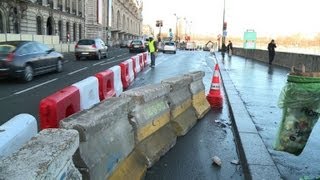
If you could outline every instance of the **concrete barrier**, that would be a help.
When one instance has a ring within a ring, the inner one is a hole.
[[[282,52],[277,51],[274,59],[273,64],[288,68],[290,68],[293,66],[297,67],[302,65],[300,64],[304,64],[306,68],[306,71],[311,72],[319,72],[320,70],[320,56],[318,55],[300,54],[296,53]],[[269,59],[268,58],[268,51],[266,50],[252,49],[234,48],[233,54],[247,58],[253,59],[267,63],[268,63]]]
[[[92,76],[87,78],[72,85],[73,86],[78,88],[80,93],[80,110],[89,109],[96,104],[100,102],[99,95],[99,89],[98,80],[96,77]]]
[[[192,82],[192,78],[189,76],[177,76],[163,81],[160,83],[170,85],[171,89],[171,90],[168,96],[169,97],[169,101],[171,112],[171,122],[174,128],[177,135],[180,136],[184,135],[196,124],[197,120],[197,118],[194,110],[192,106],[191,91],[190,93],[189,86]]]
[[[110,68],[109,68],[112,72],[113,70],[114,76],[114,86],[116,94],[116,98],[117,96],[118,98],[123,91],[123,86],[121,78],[121,71],[120,66],[116,65],[118,66],[114,66]]]
[[[191,100],[192,98],[192,105],[195,110],[197,118],[200,119],[210,110],[210,105],[207,100],[206,97],[205,92],[205,88],[204,84],[202,80],[205,74],[203,71],[195,71],[185,75],[192,78],[192,81],[190,85],[189,84],[190,91],[192,95]]]
[[[115,170],[119,163],[123,161],[132,151],[134,147],[134,134],[128,118],[128,113],[131,107],[130,98],[125,98],[113,97],[104,101],[103,101],[89,110],[80,112],[60,122],[60,128],[75,129],[79,132],[80,138],[80,144],[79,148],[74,157],[75,166],[80,169],[84,179],[92,179],[99,180],[106,179]]]
[[[12,180],[31,179],[35,180],[52,179],[58,179],[62,180],[73,179],[81,179],[81,175],[78,170],[74,166],[72,161],[72,157],[79,145],[79,136],[77,132],[73,130],[53,129],[48,129],[41,131],[38,135],[33,138],[18,151],[12,155],[0,161],[0,180]]]
[[[134,128],[135,140],[137,150],[141,152],[147,159],[148,167],[150,167],[165,153],[175,144],[176,140],[176,136],[169,123],[170,121],[170,110],[168,105],[166,97],[170,90],[170,86],[163,84],[154,84],[132,89],[123,93],[120,97],[131,97],[135,105],[133,110],[130,113],[130,121]]]
[[[37,129],[37,122],[35,118],[31,115],[27,114],[19,114],[12,118],[8,121],[2,125],[0,127],[0,159],[10,155],[19,149],[33,137],[37,134],[38,130]]]

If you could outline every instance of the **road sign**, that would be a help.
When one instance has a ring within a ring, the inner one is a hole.
[[[256,38],[256,32],[253,30],[246,30],[248,31],[244,32],[244,40],[247,41],[256,41],[257,36]]]
[[[223,32],[223,37],[226,37],[227,35],[227,31],[225,29]]]

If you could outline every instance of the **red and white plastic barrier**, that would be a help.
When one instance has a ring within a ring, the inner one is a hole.
[[[99,95],[99,88],[98,81],[97,77],[91,76],[87,78],[72,85],[78,88],[80,93],[80,110],[89,109],[95,105],[96,104],[100,102]]]
[[[123,87],[123,89],[127,89],[130,85],[130,81],[129,68],[129,62],[127,61],[123,61],[125,62],[122,62],[119,64],[121,68],[121,80]]]
[[[139,56],[135,55],[137,56],[134,56],[131,58],[133,63],[134,77],[136,78],[138,73],[141,71],[139,59]]]
[[[143,70],[143,69],[145,65],[144,66],[143,54],[141,53],[137,55],[139,58],[139,62],[141,70]]]
[[[8,121],[2,125],[0,127],[0,159],[7,156],[11,155],[13,153],[18,150],[33,137],[37,134],[37,122],[35,118],[31,115],[29,114],[19,114],[12,118]]]
[[[142,52],[143,56],[144,66],[147,66],[148,62],[148,52],[144,52],[143,54]]]
[[[40,101],[39,109],[40,123],[40,129],[53,128],[58,128],[59,126],[59,121],[75,113],[80,111],[80,92],[78,88],[73,86],[69,86],[45,98]]]
[[[100,101],[107,99],[111,97],[116,96],[116,93],[114,87],[114,75],[113,71],[109,70],[105,70],[107,71],[100,72],[94,75],[98,78],[99,86],[99,97]]]
[[[120,66],[116,65],[117,66],[114,66],[108,69],[111,70],[113,72],[114,76],[114,86],[115,92],[117,97],[121,96],[120,95],[123,91],[123,85],[121,79],[121,70]]]

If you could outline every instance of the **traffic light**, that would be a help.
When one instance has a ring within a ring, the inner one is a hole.
[[[156,27],[162,27],[163,25],[163,24],[162,20],[157,20],[156,23]]]
[[[224,22],[223,25],[223,30],[226,30],[227,28],[227,22]]]

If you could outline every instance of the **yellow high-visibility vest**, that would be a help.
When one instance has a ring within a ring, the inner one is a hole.
[[[155,52],[154,41],[153,39],[151,42],[149,40],[148,44],[150,53],[151,53]]]

